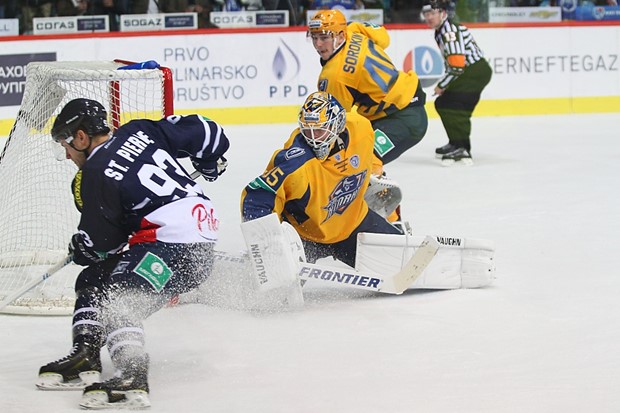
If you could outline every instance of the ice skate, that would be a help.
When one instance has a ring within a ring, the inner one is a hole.
[[[473,161],[470,153],[467,149],[463,148],[458,148],[453,151],[449,153],[442,156],[441,160],[442,166],[450,166],[455,164],[468,165],[466,166],[473,165]]]
[[[149,389],[147,377],[147,367],[148,363],[134,365],[123,372],[119,371],[114,377],[106,381],[90,385],[84,389],[80,407],[87,409],[142,409],[150,407],[149,393]]]
[[[435,150],[435,154],[436,158],[440,159],[445,155],[451,152],[452,152],[458,148],[450,143],[447,144],[441,147],[436,148]]]
[[[92,384],[85,388],[80,405],[82,408],[91,409],[141,409],[150,407],[149,390],[147,380],[145,375],[122,375],[106,381]]]
[[[100,380],[101,366],[99,347],[86,343],[81,342],[75,343],[69,355],[65,357],[41,367],[36,385],[40,390],[82,390],[87,386]]]

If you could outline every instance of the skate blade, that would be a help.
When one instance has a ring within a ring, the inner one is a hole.
[[[109,402],[108,396],[105,391],[92,391],[83,395],[79,406],[84,409],[95,410],[115,409],[136,410],[145,409],[151,406],[148,394],[147,392],[139,390],[133,390],[122,393],[125,395],[125,399],[114,402]]]
[[[442,166],[446,166],[447,167],[455,165],[467,166],[471,166],[474,164],[472,159],[470,158],[465,158],[467,159],[462,159],[458,161],[456,161],[452,159],[441,160],[441,162]]]
[[[55,373],[46,373],[40,374],[36,383],[36,387],[41,390],[52,391],[74,391],[82,390],[87,386],[100,381],[100,373],[96,371],[87,371],[79,374],[79,379],[67,382],[64,381],[62,375]]]

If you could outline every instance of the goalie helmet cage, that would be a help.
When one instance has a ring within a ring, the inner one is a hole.
[[[133,70],[116,70],[121,66],[132,63],[128,61],[116,60],[112,61],[68,62],[32,62],[26,66],[26,82],[23,99],[16,120],[0,155],[0,301],[23,288],[33,279],[46,273],[47,269],[66,257],[68,243],[78,224],[79,217],[71,192],[71,184],[77,170],[73,162],[64,159],[64,150],[51,139],[50,132],[54,119],[67,102],[76,98],[87,98],[99,101],[105,106],[113,129],[133,119],[145,118],[160,119],[173,113],[172,76],[168,68]],[[69,314],[73,311],[75,278],[82,268],[71,263],[2,310],[6,313],[52,315]]]

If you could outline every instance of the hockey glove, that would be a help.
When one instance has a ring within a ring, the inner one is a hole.
[[[69,247],[69,253],[73,255],[73,260],[77,265],[88,266],[101,262],[107,257],[107,253],[99,253],[92,248],[92,242],[81,233],[75,233],[72,237]]]
[[[217,160],[206,160],[192,157],[191,159],[193,167],[202,174],[205,180],[209,182],[215,181],[220,175],[224,173],[227,167],[227,160],[222,156]]]

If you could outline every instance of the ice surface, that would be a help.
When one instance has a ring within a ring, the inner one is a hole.
[[[413,226],[414,233],[485,238],[496,242],[497,281],[489,289],[409,292],[402,296],[383,296],[311,287],[306,290],[306,307],[294,312],[256,313],[209,305],[191,304],[163,310],[146,320],[147,346],[152,362],[150,374],[152,412],[268,413],[501,412],[551,413],[620,411],[620,355],[620,260],[614,237],[620,233],[620,184],[620,114],[474,119],[473,167],[441,167],[434,158],[433,149],[447,142],[439,120],[432,120],[425,140],[386,168],[389,176],[403,185],[403,213]],[[0,316],[0,410],[4,413],[77,411],[80,393],[35,391],[34,381],[40,365],[65,355],[70,347],[70,318],[4,316]],[[250,125],[225,128],[232,141],[228,171],[218,182],[204,185],[221,213],[221,249],[236,252],[244,248],[239,227],[239,196],[243,186],[263,170],[273,150],[288,137],[293,125]],[[214,288],[214,295],[230,294],[230,288]],[[104,375],[112,374],[106,358]]]

